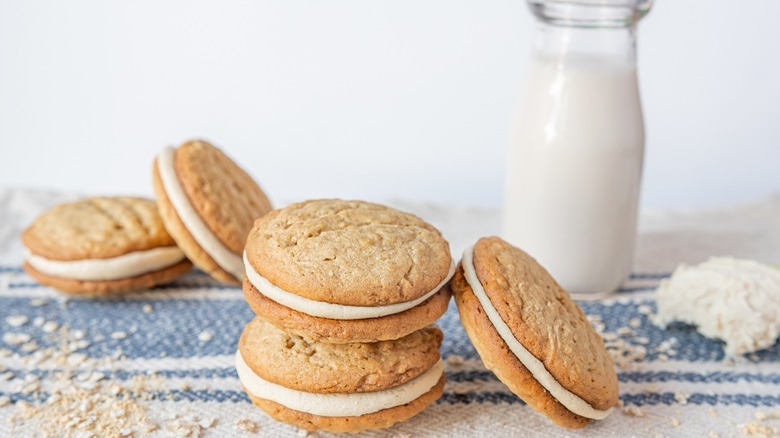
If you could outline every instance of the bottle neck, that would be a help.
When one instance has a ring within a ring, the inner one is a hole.
[[[545,23],[561,26],[587,28],[620,28],[633,26],[649,12],[654,0],[527,0],[529,6],[536,18]]]
[[[635,26],[590,28],[562,26],[540,22],[537,27],[533,51],[535,57],[560,63],[568,62],[607,63],[622,64],[628,66],[636,66],[636,51]]]

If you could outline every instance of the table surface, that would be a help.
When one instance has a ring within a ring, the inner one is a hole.
[[[0,399],[7,396],[11,403],[0,408],[0,434],[28,434],[36,428],[53,429],[62,434],[68,421],[76,423],[74,437],[97,431],[87,409],[78,423],[58,401],[39,411],[34,406],[56,393],[71,394],[74,387],[109,405],[98,413],[112,416],[111,406],[123,406],[160,427],[152,435],[169,436],[198,430],[206,436],[253,436],[236,425],[257,426],[257,434],[272,436],[302,436],[305,432],[273,421],[249,403],[238,382],[232,363],[238,336],[252,314],[238,288],[218,284],[196,270],[172,284],[119,299],[103,300],[74,299],[36,283],[21,270],[22,248],[17,235],[41,211],[72,196],[57,193],[0,188],[0,348]],[[780,412],[780,345],[736,361],[724,357],[720,343],[700,336],[693,328],[679,325],[663,330],[650,323],[655,307],[652,290],[681,262],[700,262],[712,255],[730,255],[780,263],[780,195],[749,204],[707,211],[647,212],[641,216],[641,234],[633,275],[614,296],[604,299],[579,302],[613,350],[625,355],[618,365],[622,406],[607,419],[575,432],[558,428],[529,408],[484,368],[460,325],[454,303],[438,323],[445,334],[442,350],[448,380],[442,399],[419,415],[388,430],[367,433],[378,436],[735,436],[768,427],[780,428],[780,419],[758,421],[763,415]],[[417,214],[441,228],[456,254],[479,237],[499,232],[499,210],[389,202],[389,204]],[[57,370],[70,369],[74,378],[63,379]]]

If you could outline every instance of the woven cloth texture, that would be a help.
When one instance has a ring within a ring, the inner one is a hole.
[[[649,321],[655,309],[654,289],[680,262],[698,263],[713,255],[731,255],[780,264],[780,195],[752,203],[705,211],[645,212],[640,221],[641,234],[633,274],[617,293],[605,299],[578,301],[588,315],[610,336],[647,351],[643,358],[618,369],[621,398],[624,406],[645,416],[630,415],[618,408],[609,418],[577,431],[561,429],[533,411],[484,368],[459,322],[454,302],[438,324],[445,334],[442,349],[448,381],[442,399],[415,418],[384,431],[367,432],[366,436],[618,436],[740,436],[743,424],[755,421],[756,412],[780,412],[780,345],[737,361],[724,359],[721,343],[701,337],[691,326],[675,325],[664,331]],[[147,396],[152,418],[170,418],[184,414],[218,419],[203,436],[254,436],[235,427],[237,420],[250,419],[260,426],[256,436],[304,436],[303,430],[273,421],[250,403],[238,382],[232,362],[239,334],[252,315],[239,288],[218,284],[201,272],[193,271],[172,284],[120,299],[96,300],[71,298],[35,282],[21,268],[23,252],[18,233],[39,213],[58,202],[74,199],[74,195],[17,189],[0,189],[0,329],[3,334],[27,334],[43,348],[53,342],[41,328],[32,323],[37,317],[83,331],[88,345],[79,351],[91,358],[107,357],[119,351],[126,357],[104,371],[108,379],[127,381],[137,374],[157,373],[157,387]],[[499,233],[500,210],[393,202],[388,204],[417,214],[437,226],[450,242],[455,258],[480,236]],[[0,359],[0,371],[11,371],[16,378],[0,382],[0,397],[7,396],[12,403],[0,409],[0,434],[22,436],[34,433],[34,425],[13,429],[8,419],[16,412],[18,401],[38,402],[46,398],[46,389],[26,394],[17,383],[28,375],[45,376],[50,367],[29,365],[23,359],[29,352],[3,339],[0,345],[12,354]],[[30,322],[14,327],[8,317],[26,315]],[[765,424],[780,428],[780,420],[766,420]],[[153,434],[167,437],[171,432],[161,429]],[[127,334],[123,337],[110,335],[117,332]]]

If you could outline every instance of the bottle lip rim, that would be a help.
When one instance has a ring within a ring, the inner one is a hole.
[[[526,0],[530,3],[542,3],[551,4],[555,3],[562,4],[567,4],[583,6],[602,7],[629,7],[638,9],[649,10],[655,0]]]
[[[547,24],[564,27],[587,28],[596,29],[625,28],[634,27],[650,10],[654,0],[527,0],[527,5],[536,18],[542,22]]]

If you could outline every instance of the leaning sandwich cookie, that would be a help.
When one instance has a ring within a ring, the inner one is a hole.
[[[146,199],[131,197],[93,197],[69,203],[61,204],[42,214],[22,234],[22,240],[27,250],[24,265],[25,270],[40,283],[71,293],[85,295],[105,295],[133,290],[144,289],[169,282],[191,269],[192,265],[166,231],[154,202]]]
[[[544,414],[557,424],[569,428],[583,427],[590,420],[603,420],[619,402],[617,376],[603,341],[587,320],[585,314],[569,295],[536,260],[521,250],[496,237],[481,238],[473,247],[466,249],[461,264],[451,283],[462,324],[485,365],[514,393],[536,410]]]
[[[245,271],[244,294],[253,311],[281,329],[320,341],[338,343],[369,342],[401,338],[432,323],[446,311],[451,292],[447,284],[455,269],[447,242],[436,228],[417,217],[385,206],[359,201],[331,200],[305,201],[271,212],[256,221],[247,239],[244,257]]]
[[[178,148],[168,147],[162,150],[156,158],[153,170],[153,182],[159,209],[166,227],[177,244],[193,263],[216,279],[228,283],[239,284],[243,276],[243,264],[241,255],[247,235],[255,219],[270,211],[272,207],[265,194],[252,177],[234,162],[219,149],[204,141],[195,140],[184,143]]]
[[[309,430],[320,430],[332,432],[354,432],[387,427],[416,415],[441,396],[445,379],[438,349],[442,340],[442,333],[437,327],[430,326],[396,340],[371,343],[339,344],[322,343],[282,331],[257,316],[244,329],[236,356],[236,366],[239,379],[253,403],[277,420]]]

